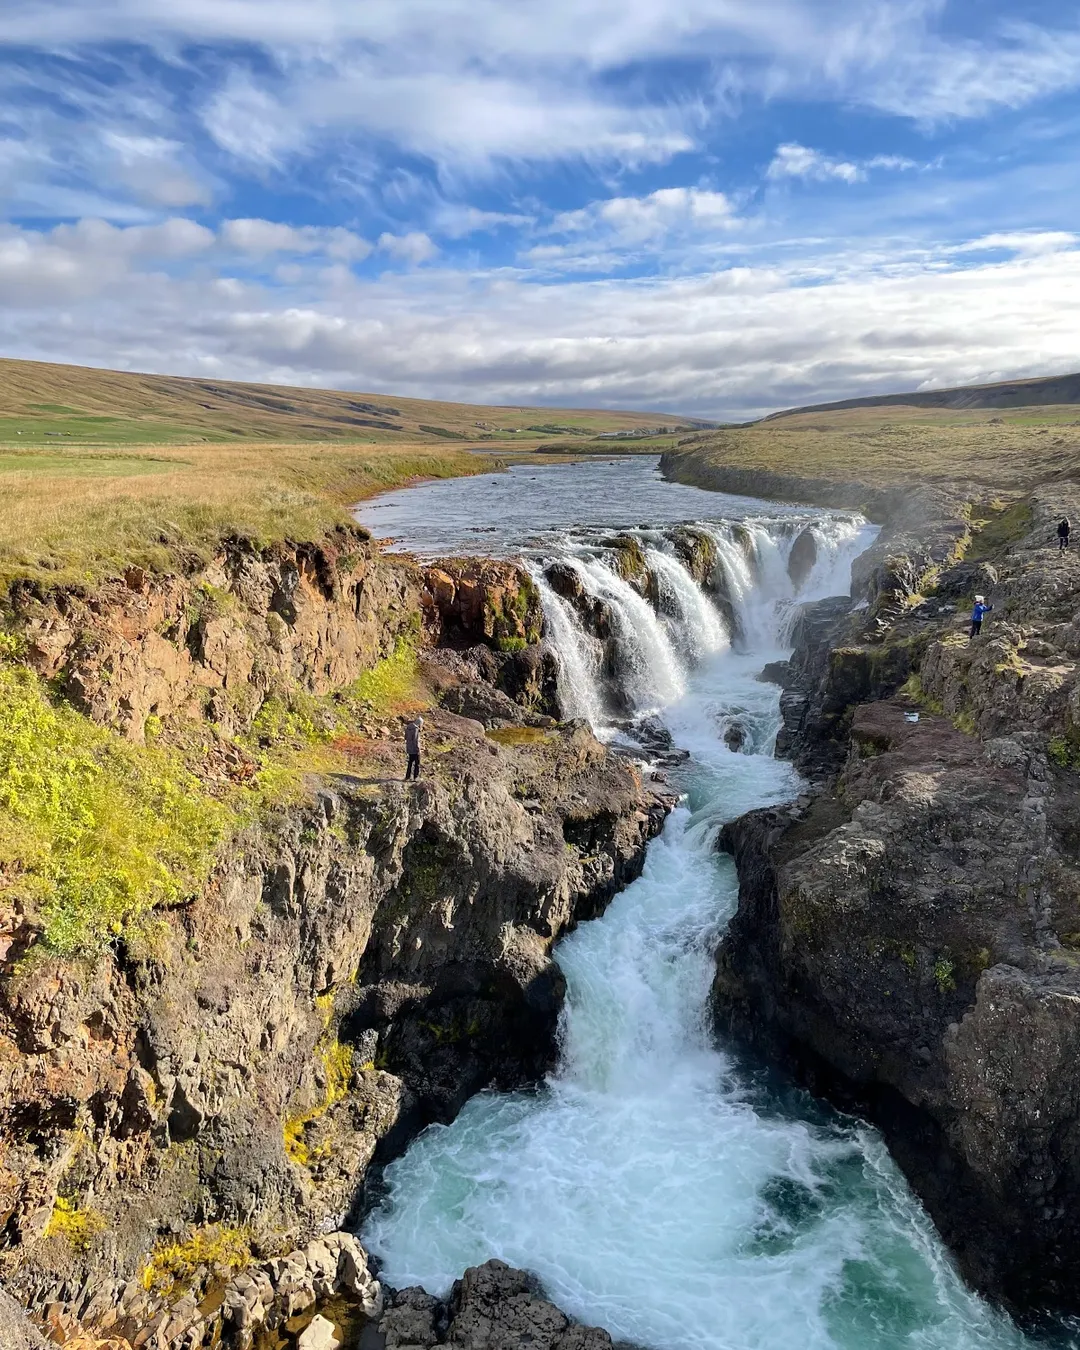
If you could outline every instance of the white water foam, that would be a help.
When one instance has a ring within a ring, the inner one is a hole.
[[[792,797],[798,787],[792,768],[770,755],[778,722],[776,690],[754,678],[763,661],[774,656],[793,591],[785,563],[795,533],[745,525],[748,550],[726,526],[711,530],[740,627],[740,650],[706,647],[716,632],[696,608],[673,603],[670,627],[596,555],[570,557],[592,594],[608,601],[621,632],[621,670],[639,712],[659,705],[673,738],[693,755],[681,785],[689,795],[650,850],[642,877],[614,900],[602,919],[581,926],[557,948],[568,983],[559,1070],[536,1093],[476,1096],[451,1126],[430,1128],[387,1172],[388,1197],[365,1224],[364,1238],[397,1288],[416,1283],[443,1294],[466,1267],[494,1256],[538,1273],[555,1302],[577,1317],[638,1345],[670,1350],[1009,1350],[1026,1343],[1012,1325],[966,1290],[876,1134],[792,1094],[777,1097],[713,1046],[705,1012],[717,938],[737,900],[734,866],[714,851],[718,825],[746,810]],[[860,523],[829,520],[818,526],[819,558],[802,591],[805,598],[844,590],[860,540]],[[545,592],[552,637],[562,652],[562,678],[589,686],[563,695],[582,708],[603,706],[596,668],[575,655],[577,616]],[[731,753],[718,734],[735,717],[743,724],[757,753]],[[678,626],[701,626],[696,657]]]

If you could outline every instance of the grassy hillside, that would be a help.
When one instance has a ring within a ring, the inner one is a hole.
[[[1003,409],[1074,405],[1080,403],[1080,373],[1068,375],[991,383],[984,385],[955,387],[950,389],[865,397],[797,408],[773,414],[773,418],[785,418],[807,412],[817,413],[859,408],[880,408],[901,406],[946,409]]]
[[[593,442],[604,451],[665,448],[680,420],[666,415],[463,405],[364,394],[149,375],[0,359],[0,482],[7,506],[0,529],[0,588],[21,577],[87,582],[132,563],[167,569],[206,554],[226,534],[239,533],[263,540],[316,537],[344,518],[347,506],[375,492],[418,478],[475,473],[491,466],[477,449],[499,456],[529,453],[543,442],[559,450],[600,434],[664,429],[670,433],[653,441]]]
[[[747,426],[695,436],[678,451],[685,459],[688,471],[693,463],[841,481],[856,481],[878,487],[932,481],[967,480],[1001,488],[1022,488],[1034,482],[1080,477],[1080,409],[1072,407],[1030,407],[1007,411],[927,409],[902,406],[792,413]]]
[[[542,408],[477,406],[356,393],[140,374],[0,359],[0,445],[20,447],[165,445],[207,441],[348,441],[372,444],[419,443],[443,444],[508,442],[529,445],[558,438],[683,425],[678,418],[664,415]]]

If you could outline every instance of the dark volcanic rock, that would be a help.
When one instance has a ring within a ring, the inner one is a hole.
[[[713,998],[718,1031],[754,1042],[839,1104],[874,1118],[970,1280],[1020,1312],[1047,1307],[1075,1312],[1080,1302],[1080,971],[1075,952],[1080,932],[1080,624],[1080,559],[1057,560],[1045,546],[1054,514],[1080,505],[1060,487],[1015,510],[1018,531],[989,563],[945,569],[944,578],[957,591],[995,576],[993,624],[968,642],[965,613],[926,614],[916,595],[890,610],[884,599],[893,584],[919,571],[910,558],[878,550],[880,572],[866,588],[881,601],[848,617],[809,606],[792,663],[795,686],[785,690],[787,752],[820,770],[817,794],[792,806],[753,812],[725,828],[722,844],[736,855],[741,902],[720,949]],[[894,695],[906,672],[916,675],[906,696]]]
[[[533,1276],[494,1260],[466,1271],[445,1301],[436,1300],[420,1289],[408,1289],[391,1295],[377,1329],[385,1339],[385,1350],[404,1350],[408,1347],[446,1346],[469,1350],[587,1350],[611,1350],[613,1342],[606,1330],[578,1325],[545,1298],[541,1283]]]
[[[807,528],[802,531],[795,540],[788,558],[787,570],[796,592],[800,590],[816,564],[818,555],[817,543],[811,530]]]

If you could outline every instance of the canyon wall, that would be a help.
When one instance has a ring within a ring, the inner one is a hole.
[[[1080,558],[1059,556],[1053,531],[1058,518],[1080,512],[1076,485],[1067,482],[991,503],[985,488],[962,484],[910,490],[878,504],[886,524],[875,546],[856,564],[853,591],[858,607],[839,599],[805,607],[795,624],[793,658],[765,673],[783,686],[779,752],[793,758],[811,784],[797,803],[746,815],[725,829],[721,844],[737,858],[740,905],[720,948],[713,1000],[718,1033],[786,1063],[817,1091],[876,1122],[970,1280],[1023,1315],[1046,1308],[1075,1312],[1080,1306],[1080,1125],[1077,1110],[1080,979]],[[968,620],[976,591],[995,603],[979,637],[969,641]],[[739,491],[777,491],[768,474],[736,483],[720,469],[713,485]],[[791,483],[791,495],[819,500],[814,485]],[[855,504],[857,490],[842,489],[843,505]]]
[[[369,1166],[392,1157],[428,1122],[449,1120],[475,1090],[534,1082],[551,1063],[563,983],[550,949],[571,925],[598,912],[637,872],[670,804],[581,726],[551,716],[552,668],[540,645],[542,614],[527,575],[508,564],[460,561],[426,569],[380,553],[361,532],[345,531],[317,546],[260,548],[237,541],[203,572],[160,579],[136,571],[90,593],[25,588],[11,595],[6,625],[24,663],[89,717],[129,739],[181,746],[211,790],[234,791],[259,774],[244,736],[268,700],[297,689],[314,698],[341,688],[409,643],[426,687],[425,772],[418,784],[400,782],[402,713],[366,706],[342,744],[359,747],[332,770],[310,774],[294,797],[253,814],[221,850],[208,885],[182,905],[158,912],[145,941],[118,939],[90,959],[50,953],[32,910],[0,900],[0,1271],[6,1287],[60,1340],[78,1326],[154,1347],[203,1345],[222,1332],[248,1344],[251,1280],[222,1304],[220,1281],[231,1267],[285,1256],[356,1215]]]

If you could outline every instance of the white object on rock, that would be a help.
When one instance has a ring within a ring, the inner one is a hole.
[[[340,1344],[340,1338],[332,1323],[321,1315],[317,1314],[309,1325],[299,1337],[298,1350],[337,1350]]]

